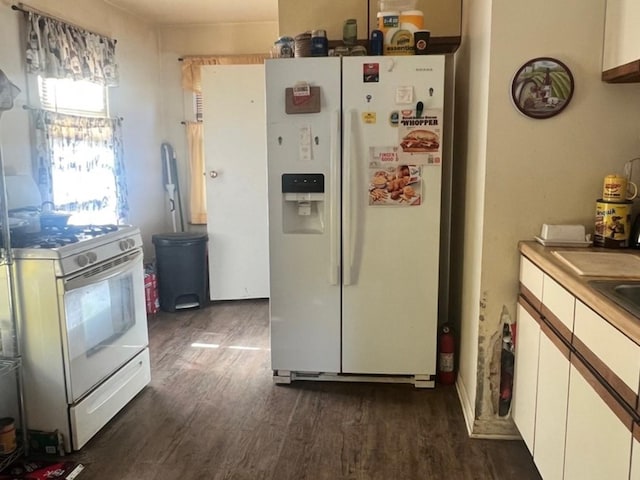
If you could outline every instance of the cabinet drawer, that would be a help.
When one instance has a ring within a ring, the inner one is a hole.
[[[542,314],[560,335],[568,342],[570,342],[573,329],[575,302],[575,297],[561,286],[557,282],[547,275],[544,275],[542,301]]]
[[[637,402],[637,391],[640,378],[640,347],[629,339],[596,313],[580,301],[576,301],[576,306],[574,332],[574,347],[610,385],[616,392],[620,394],[628,405],[635,409]]]
[[[543,291],[543,283],[544,273],[528,259],[524,256],[520,256],[520,289],[522,294],[537,310],[541,310],[541,306]]]

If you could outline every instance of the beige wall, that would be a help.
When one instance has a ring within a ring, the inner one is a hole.
[[[464,413],[470,428],[473,424],[476,398],[478,342],[481,264],[483,243],[482,238],[485,187],[487,135],[486,127],[488,107],[491,9],[491,0],[473,1],[463,16],[463,42],[456,55],[456,73],[455,98],[453,191],[459,193],[454,196],[452,235],[452,274],[451,305],[452,315],[460,320],[460,345],[459,384],[464,390],[461,396]],[[461,309],[464,315],[457,314]]]
[[[155,30],[144,22],[108,5],[101,0],[87,0],[80,2],[69,0],[31,0],[28,5],[82,27],[117,39],[117,55],[121,78],[119,87],[110,89],[111,115],[124,117],[123,129],[130,209],[129,221],[141,228],[145,242],[145,255],[149,260],[153,255],[149,237],[154,233],[164,230],[160,165],[157,154],[161,128],[159,106],[160,92],[157,40]],[[31,170],[29,128],[27,114],[20,106],[29,102],[26,93],[26,75],[22,66],[23,56],[20,42],[22,14],[11,10],[10,5],[16,2],[0,0],[0,67],[23,91],[17,102],[16,108],[4,114],[0,122],[0,132],[5,161],[11,171],[28,174]]]
[[[473,4],[464,23],[463,46],[459,53],[456,138],[463,137],[458,153],[465,164],[467,207],[463,253],[464,265],[460,313],[463,331],[460,384],[467,397],[464,402],[473,409],[473,432],[480,435],[513,431],[508,422],[499,421],[495,412],[497,397],[495,372],[499,370],[497,354],[502,322],[514,320],[518,285],[518,240],[531,238],[538,233],[542,223],[582,223],[593,232],[594,204],[600,193],[602,176],[610,172],[621,172],[625,161],[637,156],[640,149],[638,126],[640,122],[640,85],[609,85],[600,81],[605,0],[541,1],[533,9],[525,0],[500,1],[484,0]],[[534,120],[519,114],[510,100],[509,90],[514,73],[525,62],[537,56],[552,56],[566,63],[574,75],[576,88],[572,102],[560,115],[546,120]],[[483,14],[487,21],[478,21]]]

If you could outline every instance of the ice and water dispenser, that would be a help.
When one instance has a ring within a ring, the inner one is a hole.
[[[323,174],[313,174],[308,173],[304,174],[282,174],[283,218],[283,233],[300,234],[322,234],[324,229],[325,187]]]

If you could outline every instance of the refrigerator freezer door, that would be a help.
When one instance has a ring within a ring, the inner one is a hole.
[[[340,372],[340,288],[339,284],[340,238],[340,115],[340,58],[302,59],[275,59],[266,61],[267,133],[271,301],[271,333],[272,369],[308,372]],[[285,90],[299,82],[307,82],[312,87],[320,87],[320,113],[287,114],[285,110]],[[318,174],[323,176],[323,192],[314,191],[305,194],[304,179],[319,179]],[[310,176],[288,176],[283,186],[282,174],[315,174]]]
[[[369,205],[369,187],[373,173],[370,169],[370,147],[390,147],[399,144],[398,126],[392,126],[393,113],[415,108],[419,101],[424,110],[442,108],[444,96],[444,56],[417,56],[413,57],[348,57],[343,59],[344,157],[343,213],[345,236],[343,247],[345,282],[343,289],[342,352],[342,371],[346,373],[418,375],[435,375],[436,355],[441,187],[441,166],[423,166],[421,184],[422,201],[419,206]]]

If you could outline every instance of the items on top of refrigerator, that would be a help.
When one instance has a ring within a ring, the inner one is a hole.
[[[312,56],[312,35],[310,31],[309,31],[298,34],[295,38],[294,47],[295,57],[308,57]]]
[[[414,54],[414,34],[424,28],[424,16],[422,11],[416,9],[416,0],[378,0],[379,10],[377,14],[378,24],[378,30],[383,32],[384,40],[383,55],[410,55]],[[426,42],[423,48],[426,49]]]

